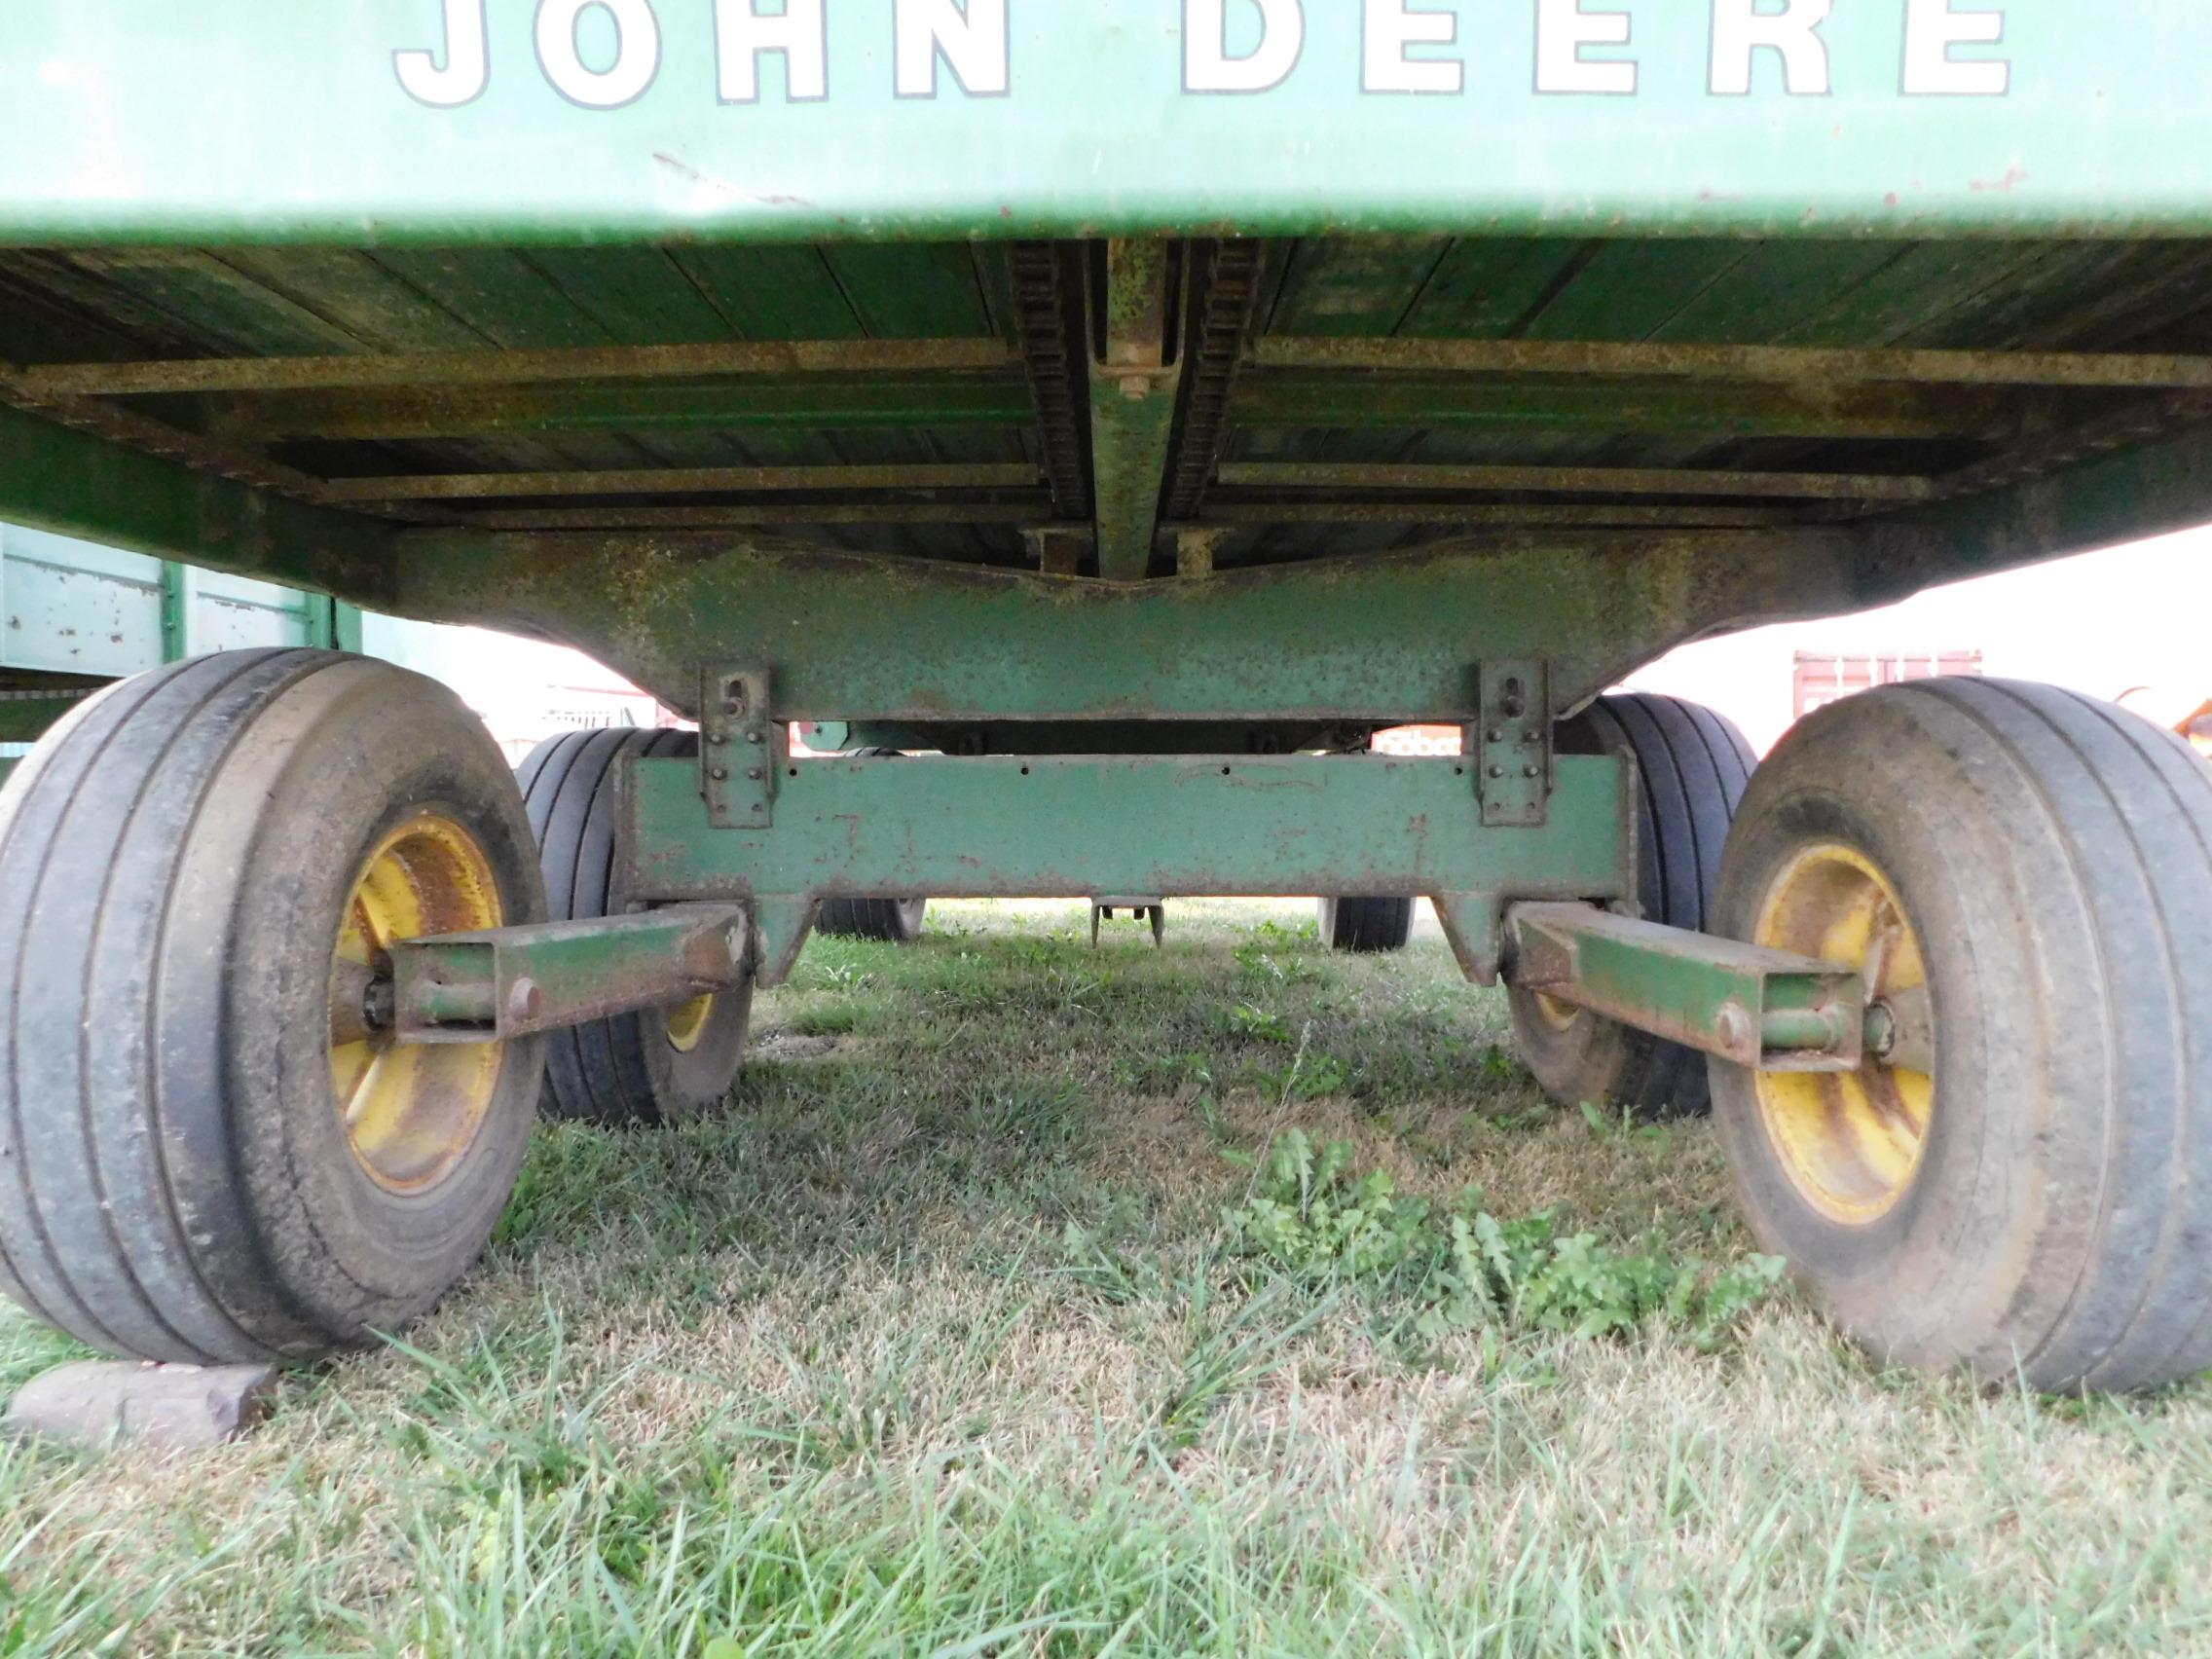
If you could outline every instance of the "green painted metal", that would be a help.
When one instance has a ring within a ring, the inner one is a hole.
[[[82,700],[80,696],[45,696],[0,693],[0,744],[34,744],[51,726],[63,718]]]
[[[1089,380],[1098,574],[1107,580],[1133,581],[1145,577],[1154,552],[1164,474],[1168,468],[1182,369],[1172,342],[1173,315],[1179,293],[1176,268],[1164,244],[1155,241],[1114,241],[1107,248],[1104,286],[1104,337]]]
[[[1545,825],[1500,830],[1484,827],[1469,766],[1459,761],[1349,757],[1213,758],[822,759],[788,763],[769,829],[712,830],[701,808],[699,767],[688,761],[644,761],[634,767],[617,842],[624,890],[645,901],[775,901],[790,908],[826,897],[1087,897],[1100,892],[1219,896],[1325,892],[1346,887],[1380,895],[1494,894],[1510,898],[1618,898],[1628,891],[1627,770],[1613,758],[1563,758]]]
[[[1863,1060],[1867,998],[1859,974],[1825,963],[1606,912],[1586,903],[1516,904],[1507,911],[1508,977],[1514,985],[1748,1066],[1776,1071],[1855,1072]]]
[[[791,544],[705,545],[583,536],[477,536],[424,531],[405,537],[399,613],[524,627],[578,645],[677,709],[695,710],[703,667],[771,669],[776,719],[919,721],[1031,719],[1466,721],[1475,716],[1477,662],[1508,656],[1548,658],[1554,712],[1568,712],[1680,639],[1716,628],[1856,608],[1851,538],[1840,532],[1785,532],[1732,539],[1658,536],[1604,542],[1471,543],[1392,558],[1349,559],[1231,572],[1200,580],[1115,583],[833,554]]]
[[[1729,49],[1751,5],[1627,0],[1601,8],[1500,6],[1405,14],[1405,30],[1448,29],[1451,45],[1391,46],[1396,5],[1276,4],[1276,32],[1260,37],[1261,8],[1126,0],[1011,7],[1008,34],[907,55],[903,97],[894,25],[906,3],[830,5],[819,36],[801,3],[785,57],[743,51],[752,7],[735,0],[640,0],[622,36],[606,7],[537,40],[535,0],[362,0],[274,8],[262,0],[16,0],[0,13],[0,238],[18,241],[312,240],[346,243],[1075,235],[1238,224],[1247,231],[1760,232],[1786,236],[1899,235],[1933,226],[1978,232],[2128,233],[2212,226],[2212,122],[2200,77],[2212,55],[2212,14],[2194,0],[1882,0],[1794,11],[1825,18],[1791,53]],[[200,121],[195,98],[225,88],[225,119]]]
[[[692,904],[635,915],[536,925],[398,942],[391,951],[389,1022],[402,1042],[438,1044],[505,1041],[645,1009],[671,1006],[743,984],[751,945],[747,916],[731,904]],[[364,1001],[382,996],[376,981],[363,986]]]
[[[389,529],[373,520],[305,505],[266,490],[199,472],[172,461],[122,447],[35,416],[0,405],[0,510],[13,520],[40,529],[263,580],[338,595],[374,608],[389,588],[390,564],[381,556]]]

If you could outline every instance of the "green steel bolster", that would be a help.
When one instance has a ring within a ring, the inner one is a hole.
[[[35,743],[56,722],[69,713],[87,694],[68,696],[14,696],[0,692],[0,743]]]
[[[0,516],[36,528],[251,577],[340,595],[372,608],[388,608],[393,574],[387,523],[313,506],[257,488],[215,477],[0,404]]]
[[[1068,236],[1237,227],[1247,233],[1457,231],[1575,236],[1685,232],[1902,237],[1951,230],[2113,236],[2212,227],[2212,111],[2203,94],[2212,14],[2199,0],[1868,0],[1766,13],[1758,33],[1721,23],[1754,7],[1699,0],[1436,8],[1449,43],[1376,48],[1365,22],[1411,9],[1322,0],[1262,7],[1121,0],[970,6],[947,46],[915,28],[953,10],[900,0],[827,5],[822,25],[757,41],[742,31],[784,23],[762,0],[637,0],[618,7],[541,7],[537,0],[368,0],[312,6],[242,0],[12,0],[0,10],[0,240],[406,242]],[[224,88],[223,120],[199,120],[206,88]]]
[[[1865,994],[1859,975],[1825,963],[1608,913],[1587,904],[1517,904],[1506,914],[1511,983],[1749,1067],[1777,1071],[1853,1071],[1864,1057]]]
[[[1838,531],[1807,531],[1720,539],[1657,535],[1597,543],[1566,536],[1522,542],[1457,542],[1417,554],[1319,561],[1172,581],[1105,582],[831,553],[792,542],[507,535],[491,537],[426,530],[404,536],[401,613],[522,629],[576,645],[678,710],[697,703],[702,642],[712,642],[717,661],[772,668],[778,719],[959,722],[1004,719],[1467,721],[1475,716],[1478,661],[1547,658],[1554,713],[1566,714],[1682,639],[1759,621],[1847,611],[1859,606],[1850,536]]]
[[[1562,758],[1547,822],[1539,828],[1485,829],[1471,770],[1461,761],[1346,757],[1214,758],[844,759],[793,761],[785,768],[771,829],[711,830],[695,762],[647,760],[633,767],[616,848],[625,890],[648,900],[804,901],[835,897],[1087,897],[1100,892],[1187,896],[1259,896],[1350,891],[1382,896],[1493,893],[1517,898],[1617,898],[1628,891],[1627,768],[1613,758]]]
[[[540,925],[402,941],[392,947],[393,998],[397,1034],[402,1042],[430,1044],[501,1041],[549,1031],[618,1014],[670,1006],[743,982],[751,935],[744,910],[729,904],[683,905],[639,915]]]

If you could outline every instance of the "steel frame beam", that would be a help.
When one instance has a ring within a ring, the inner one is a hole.
[[[1235,421],[1244,429],[1492,429],[1503,431],[1641,432],[1862,440],[2014,439],[2040,424],[2048,430],[2051,392],[2013,387],[1866,383],[1830,387],[1815,383],[1749,382],[1697,384],[1677,380],[1609,381],[1587,375],[1526,380],[1430,372],[1381,375],[1258,366],[1239,380]]]
[[[2212,355],[1820,348],[1409,338],[1309,338],[1279,336],[1257,341],[1250,355],[1255,366],[1271,369],[1472,376],[1557,375],[1834,387],[1875,384],[2027,387],[2145,390],[2212,390]]]
[[[1511,899],[1621,898],[1631,890],[1631,769],[1609,756],[1559,759],[1543,822],[1517,828],[1487,828],[1471,760],[1220,756],[1031,759],[844,758],[787,762],[768,826],[713,830],[701,802],[699,765],[682,760],[635,762],[620,785],[616,861],[622,890],[645,902],[748,903],[762,937],[755,954],[760,983],[776,984],[794,958],[815,903],[832,897],[1089,897],[1101,893],[1239,896],[1336,891],[1432,897],[1455,917],[1484,916],[1470,948],[1472,970],[1496,960],[1495,919]]]
[[[494,350],[50,364],[22,368],[16,377],[30,394],[40,396],[132,396],[158,394],[252,393],[343,389],[550,386],[605,382],[866,374],[900,375],[1016,372],[1021,360],[1004,341],[990,338],[717,343],[541,350]]]
[[[773,467],[682,467],[359,477],[332,480],[323,488],[324,498],[333,502],[371,503],[399,500],[459,500],[588,496],[691,495],[1036,489],[1041,482],[1039,468],[1026,462],[999,464],[805,465]]]
[[[1090,371],[1090,415],[1098,572],[1107,581],[1140,581],[1149,571],[1167,475],[1183,371],[1179,343],[1179,249],[1165,241],[1114,241],[1108,244],[1102,312],[1104,328]]]
[[[1722,628],[1859,608],[1850,532],[1816,530],[1735,535],[1555,536],[1456,544],[1414,554],[1267,567],[1174,582],[1116,583],[841,554],[791,544],[640,543],[635,537],[419,532],[402,538],[402,614],[518,627],[580,646],[678,710],[695,707],[704,657],[774,669],[779,719],[970,722],[994,719],[1458,722],[1476,718],[1476,663],[1508,658],[1548,658],[1555,714],[1566,714],[1679,640]]]
[[[1441,494],[1453,492],[1510,494],[1690,496],[1815,500],[1915,502],[1935,498],[1936,481],[1917,476],[1666,468],[1241,461],[1222,463],[1214,479],[1223,488],[1254,490],[1378,491]]]

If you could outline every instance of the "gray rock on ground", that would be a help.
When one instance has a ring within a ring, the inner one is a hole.
[[[119,1444],[170,1452],[206,1450],[236,1440],[253,1427],[277,1378],[276,1369],[269,1366],[196,1367],[117,1362],[74,1362],[43,1374],[22,1388],[9,1405],[5,1420],[8,1431],[99,1449]]]

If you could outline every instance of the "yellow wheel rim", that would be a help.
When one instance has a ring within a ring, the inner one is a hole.
[[[1766,1131],[1799,1196],[1829,1220],[1848,1226],[1866,1226],[1892,1211],[1910,1189],[1926,1155],[1935,1100],[1934,1077],[1928,1072],[1892,1065],[1871,1052],[1858,1072],[1820,1074],[1762,1072],[1755,1075],[1756,1097]],[[1867,858],[1840,844],[1823,844],[1802,853],[1771,885],[1759,914],[1754,941],[1762,946],[1849,966],[1863,975],[1870,999],[1878,1001],[1915,991],[1925,1003],[1928,974],[1917,936],[1888,878]]]
[[[689,1053],[696,1050],[702,1040],[713,1012],[716,998],[710,993],[669,1011],[666,1019],[668,1037],[672,1047],[682,1053]]]
[[[336,1105],[352,1152],[367,1175],[387,1191],[404,1195],[429,1189],[447,1176],[472,1147],[490,1110],[503,1059],[501,1045],[401,1045],[362,1014],[363,999],[372,980],[389,977],[391,945],[409,939],[502,927],[502,908],[489,860],[468,830],[442,815],[424,814],[392,830],[371,854],[355,880],[335,945],[331,980],[330,1070]]]
[[[1563,1033],[1572,1028],[1583,1011],[1541,992],[1534,994],[1530,1000],[1539,1018],[1552,1030]]]

